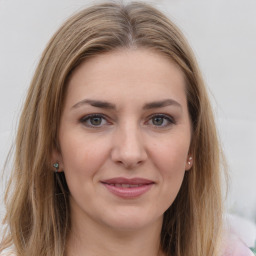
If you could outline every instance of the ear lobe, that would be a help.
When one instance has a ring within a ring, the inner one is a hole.
[[[62,157],[61,153],[59,152],[55,149],[54,149],[52,153],[51,164],[53,171],[58,172],[63,172],[64,168]]]
[[[190,170],[193,164],[193,157],[191,156],[189,156],[186,162],[185,169],[186,171]]]

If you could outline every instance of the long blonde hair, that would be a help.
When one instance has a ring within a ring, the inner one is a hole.
[[[18,255],[43,256],[57,256],[64,255],[67,236],[71,225],[70,221],[68,191],[64,175],[54,173],[51,160],[53,149],[59,149],[58,142],[58,130],[67,88],[67,81],[72,71],[82,62],[91,57],[120,48],[127,48],[134,47],[151,49],[167,56],[178,64],[183,71],[186,78],[186,91],[193,132],[190,151],[193,156],[193,168],[185,174],[184,180],[177,197],[174,202],[164,214],[164,220],[161,235],[161,246],[166,255],[185,256],[217,256],[222,224],[221,174],[219,165],[220,151],[213,115],[205,87],[203,82],[195,59],[191,50],[183,36],[176,26],[163,14],[148,4],[136,2],[125,5],[111,2],[107,2],[84,9],[66,21],[60,29],[54,35],[43,53],[30,87],[20,120],[16,139],[15,158],[11,177],[5,198],[7,212],[5,219],[7,230],[6,234],[1,244],[0,253],[3,248],[13,245]]]

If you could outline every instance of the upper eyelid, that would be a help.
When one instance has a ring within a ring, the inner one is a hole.
[[[154,116],[152,117],[156,116],[169,117],[171,118],[172,116],[168,114],[164,113],[154,113],[148,116],[150,117]]]
[[[82,116],[79,120],[81,121],[86,120],[93,117],[100,117],[107,120],[110,119],[109,117],[104,114],[100,113],[91,113],[93,114],[89,114]]]
[[[175,122],[175,118],[172,116],[168,114],[160,113],[156,113],[158,114],[154,114],[150,115],[148,119],[150,119],[154,117],[159,117],[157,116],[172,120],[174,122]]]

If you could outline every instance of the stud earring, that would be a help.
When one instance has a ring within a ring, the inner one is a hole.
[[[191,165],[192,157],[190,156],[188,160],[188,164]]]
[[[59,163],[57,162],[53,164],[53,166],[55,169],[55,173],[57,173],[59,169]]]

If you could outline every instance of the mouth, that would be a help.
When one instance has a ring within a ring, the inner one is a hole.
[[[143,186],[145,184],[136,184],[138,185],[130,184],[117,184],[119,183],[113,184],[115,183],[112,184],[104,183],[109,185],[112,186],[126,188],[131,188]]]
[[[146,179],[141,178],[137,178],[129,179],[121,177],[100,181],[106,187],[108,191],[115,195],[119,197],[128,199],[131,198],[135,198],[140,196],[148,192],[155,183],[154,181]]]

